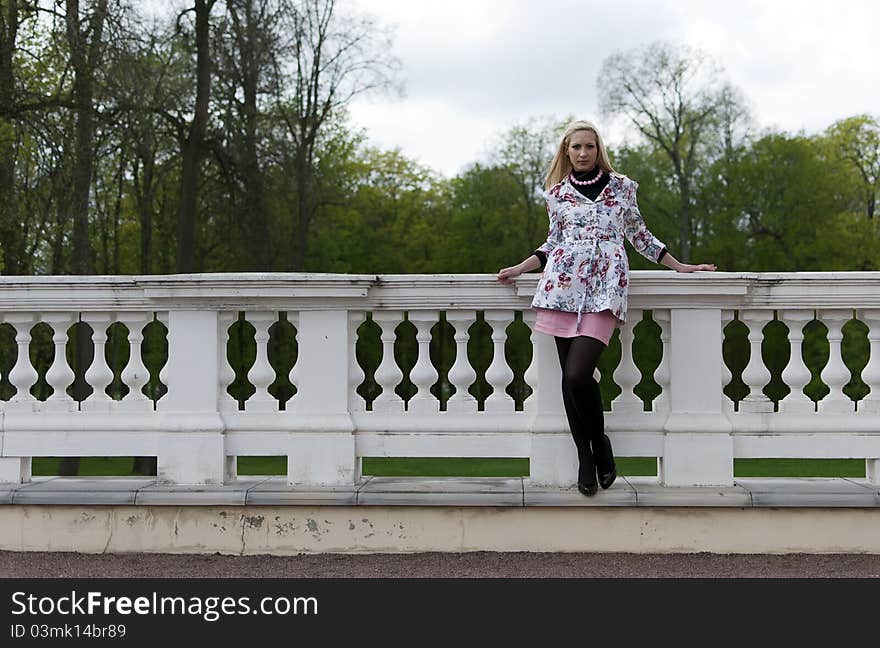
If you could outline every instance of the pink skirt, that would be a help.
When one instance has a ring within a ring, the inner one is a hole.
[[[541,308],[533,308],[537,313],[534,330],[543,333],[550,335],[569,338],[579,336],[589,336],[600,340],[607,345],[618,323],[617,317],[608,309],[598,312],[583,312],[579,329],[575,329],[577,322],[577,313]]]

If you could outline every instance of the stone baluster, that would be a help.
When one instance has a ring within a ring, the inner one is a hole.
[[[877,416],[880,412],[880,309],[858,309],[857,316],[868,328],[868,336],[870,352],[869,360],[862,372],[862,379],[870,390],[867,396],[858,403],[858,411],[870,416]],[[873,484],[880,484],[880,458],[876,457],[866,458],[866,479]]]
[[[450,412],[462,412],[473,413],[478,411],[478,403],[475,397],[467,391],[476,379],[476,373],[469,361],[467,347],[469,337],[468,330],[476,321],[476,312],[472,310],[448,310],[446,319],[453,328],[456,347],[456,355],[455,360],[449,371],[448,377],[450,382],[455,387],[455,393],[447,400],[446,409]]]
[[[531,395],[525,399],[523,406],[523,411],[532,414],[536,413],[538,398],[534,395],[538,384],[539,374],[538,364],[536,360],[537,350],[534,329],[537,313],[531,308],[524,311],[522,315],[523,321],[529,328],[529,342],[532,348],[532,359],[525,371],[523,377],[524,382],[533,390]]]
[[[365,411],[366,405],[365,401],[361,395],[357,393],[357,387],[362,384],[365,378],[365,374],[357,360],[357,354],[358,328],[365,321],[366,313],[363,311],[349,311],[348,317],[349,329],[349,354],[350,360],[348,382],[349,406],[349,411],[354,412],[361,412]]]
[[[373,412],[398,413],[404,412],[404,402],[393,389],[403,380],[403,374],[394,357],[395,329],[400,322],[402,317],[401,311],[373,311],[372,320],[380,326],[383,351],[382,360],[375,373],[374,379],[383,391],[373,402],[372,407]]]
[[[812,413],[816,411],[816,404],[805,394],[804,389],[811,379],[811,374],[804,361],[802,351],[805,325],[814,318],[814,310],[796,309],[784,309],[779,312],[780,317],[789,329],[790,359],[781,375],[783,382],[790,388],[790,392],[779,402],[779,413]]]
[[[653,378],[660,388],[660,394],[651,402],[651,412],[668,412],[670,405],[669,393],[670,389],[670,371],[669,367],[670,341],[670,309],[653,309],[652,316],[660,329],[661,353],[661,359],[654,373]]]
[[[218,351],[218,407],[221,412],[231,412],[238,411],[238,401],[229,393],[228,388],[235,380],[235,373],[229,362],[228,355],[230,340],[230,328],[238,318],[238,313],[234,311],[220,311],[218,315],[218,323],[219,329],[217,338],[219,342]]]
[[[301,402],[300,393],[301,392],[300,385],[300,367],[301,347],[299,347],[300,342],[299,335],[299,311],[288,311],[287,316],[288,321],[293,325],[296,331],[295,334],[297,340],[298,356],[294,362],[288,375],[288,379],[292,385],[296,388],[296,392],[292,396],[285,405],[285,411],[291,411],[296,409]]]
[[[30,393],[30,389],[36,382],[38,378],[38,373],[32,365],[29,356],[29,346],[31,339],[31,329],[36,321],[33,313],[11,313],[6,315],[5,321],[14,327],[16,332],[15,339],[18,349],[16,362],[9,374],[8,379],[16,391],[7,405],[7,410],[33,410],[39,401]]]
[[[724,331],[728,324],[734,320],[735,311],[731,309],[721,309],[722,342],[722,346],[720,350],[721,354],[721,373],[722,409],[729,414],[735,411],[735,402],[722,390],[731,383],[733,376],[731,370],[724,361],[723,354]]]
[[[152,318],[152,313],[145,312],[118,313],[116,319],[128,328],[128,340],[130,347],[129,361],[121,373],[121,381],[130,388],[128,393],[116,406],[124,410],[153,410],[152,401],[143,393],[142,388],[149,380],[149,374],[142,358],[141,348],[143,339],[143,328]]]
[[[862,372],[862,379],[871,391],[858,404],[858,411],[875,414],[880,414],[880,309],[858,309],[858,317],[868,327],[869,359]]]
[[[513,312],[506,310],[485,310],[485,319],[491,328],[494,347],[493,359],[486,372],[486,380],[492,388],[492,392],[486,400],[484,406],[484,412],[515,412],[515,400],[504,390],[513,380],[514,375],[507,362],[505,355],[506,328],[513,320]]]
[[[166,342],[168,342],[168,348],[170,348],[170,344],[169,340],[170,336],[169,317],[167,310],[156,313],[156,319],[164,326],[166,333]],[[160,383],[167,388],[169,379],[168,370],[169,366],[168,357],[166,356],[165,361],[159,371],[158,378]],[[158,410],[158,403],[161,398],[156,400],[156,407]]]
[[[740,319],[748,329],[748,337],[750,345],[750,358],[741,378],[750,390],[748,395],[739,403],[739,412],[762,413],[773,413],[774,405],[770,398],[765,395],[761,389],[769,383],[771,376],[764,363],[761,351],[761,346],[763,338],[763,328],[772,318],[772,311],[761,309],[745,309],[740,312]]]
[[[107,329],[113,321],[113,315],[108,312],[83,312],[82,321],[89,325],[93,331],[92,338],[94,345],[94,357],[85,375],[86,383],[94,389],[81,404],[81,411],[110,411],[115,401],[110,397],[106,390],[113,380],[113,373],[106,360],[106,343],[108,339]]]
[[[254,394],[245,402],[245,410],[249,412],[271,412],[278,411],[279,407],[277,399],[269,393],[268,388],[275,379],[275,373],[269,362],[268,355],[268,343],[270,336],[269,329],[273,323],[277,321],[277,314],[272,311],[247,312],[247,320],[255,327],[256,358],[254,364],[248,372],[247,378],[256,389]]]
[[[632,308],[628,310],[626,323],[620,328],[621,357],[620,362],[612,375],[613,381],[623,390],[612,403],[612,412],[634,412],[639,413],[645,411],[643,402],[634,392],[634,388],[638,383],[641,377],[640,372],[633,359],[634,334],[634,327],[643,318],[641,309]]]
[[[818,402],[818,411],[832,413],[846,413],[855,411],[855,404],[843,391],[843,387],[848,383],[851,377],[850,371],[843,362],[841,351],[842,329],[843,325],[852,318],[852,309],[821,309],[817,311],[818,318],[827,326],[830,351],[828,363],[820,373],[821,380],[829,387],[830,391],[823,399]]]
[[[41,408],[45,411],[74,411],[78,410],[78,404],[66,391],[67,387],[73,382],[75,375],[68,363],[66,356],[66,346],[68,339],[67,329],[74,323],[74,316],[68,313],[43,313],[40,320],[48,325],[53,329],[54,359],[46,374],[46,381],[53,391]]]
[[[407,411],[417,413],[434,413],[439,412],[439,401],[430,391],[430,387],[438,380],[438,374],[431,362],[430,355],[431,328],[438,320],[438,311],[419,311],[409,311],[408,319],[416,326],[417,332],[418,354],[417,361],[410,374],[410,379],[417,388],[417,392],[409,401]]]

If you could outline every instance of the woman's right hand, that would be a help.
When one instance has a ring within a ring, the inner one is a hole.
[[[523,273],[519,265],[510,267],[501,269],[497,275],[497,279],[501,284],[509,285],[513,283],[513,279]]]

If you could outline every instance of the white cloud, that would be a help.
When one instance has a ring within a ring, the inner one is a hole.
[[[534,115],[574,113],[604,124],[597,112],[596,80],[602,60],[614,51],[630,49],[660,39],[686,43],[710,52],[725,67],[729,80],[745,92],[760,126],[817,132],[839,118],[880,109],[880,85],[872,68],[880,58],[880,48],[872,31],[880,21],[880,11],[873,2],[832,3],[800,0],[741,0],[733,4],[693,0],[620,1],[613,3],[477,0],[438,3],[409,0],[360,0],[356,6],[377,16],[382,24],[397,24],[394,51],[403,61],[407,98],[399,102],[358,100],[352,108],[353,116],[381,146],[400,146],[405,153],[447,174],[453,174],[485,150],[485,143],[492,134]],[[605,136],[612,144],[620,128],[608,122]]]

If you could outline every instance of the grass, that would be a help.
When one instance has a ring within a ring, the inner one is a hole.
[[[365,457],[362,462],[362,474],[377,476],[420,476],[523,477],[529,475],[529,460],[525,458],[405,458]],[[734,459],[734,476],[739,477],[865,477],[865,462],[861,459]],[[133,476],[133,457],[90,457],[81,459],[79,474],[83,476]],[[238,458],[238,471],[240,475],[286,475],[286,457],[243,457]],[[628,476],[657,476],[656,459],[649,457],[617,457],[618,474]],[[59,458],[45,457],[33,459],[32,471],[35,476],[58,475]]]

